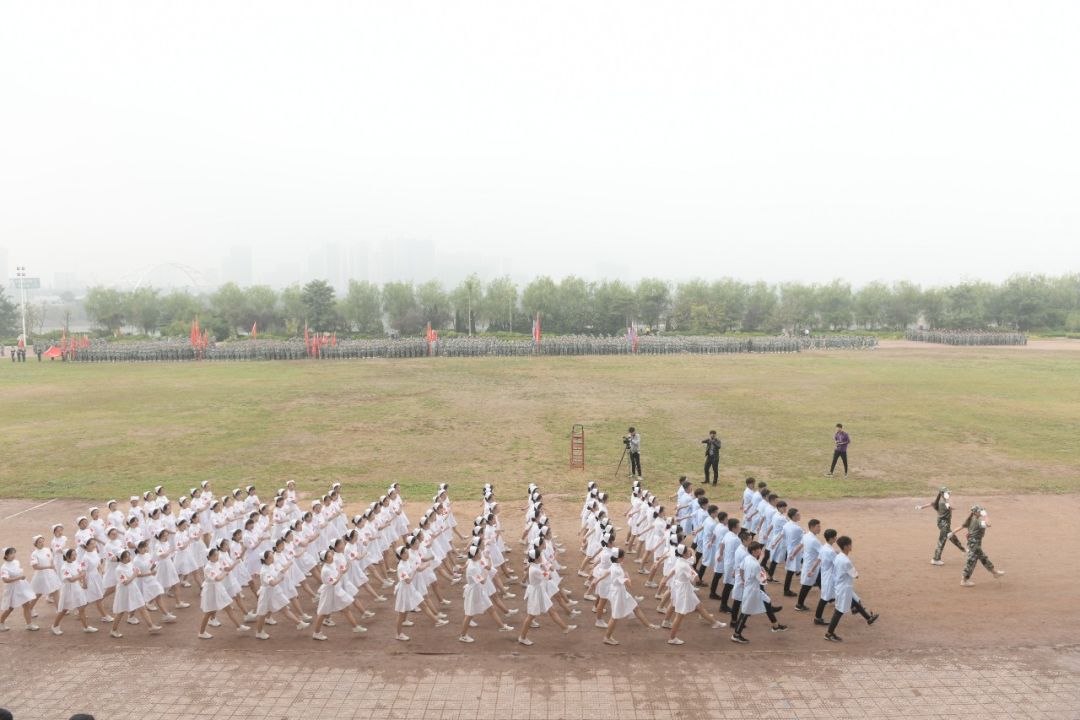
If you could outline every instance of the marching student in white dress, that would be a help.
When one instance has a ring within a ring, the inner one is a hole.
[[[486,613],[496,621],[500,632],[513,631],[513,626],[507,624],[497,611],[486,588],[487,576],[493,571],[484,565],[480,548],[482,540],[471,545],[468,550],[465,572],[466,583],[463,594],[464,606],[464,614],[461,633],[458,639],[464,643],[471,643],[475,641],[469,634],[469,628],[474,624],[474,618]]]
[[[858,577],[858,573],[849,557],[853,544],[851,538],[847,536],[842,536],[835,542],[839,551],[833,562],[833,579],[835,594],[834,612],[826,633],[825,639],[835,642],[843,640],[836,633],[836,629],[843,616],[853,610],[864,618],[868,625],[873,625],[879,617],[877,613],[870,613],[861,603],[861,599],[854,591],[854,580]]]
[[[171,534],[167,529],[163,529],[155,536],[154,553],[156,557],[155,578],[162,587],[166,595],[171,591],[175,602],[175,608],[184,609],[191,607],[189,603],[183,601],[181,594],[182,586],[179,573],[176,567],[174,557],[177,552],[174,545],[170,540]]]
[[[322,564],[319,572],[322,582],[318,592],[318,603],[312,638],[318,641],[327,641],[326,635],[322,633],[322,629],[333,613],[341,612],[353,627],[353,633],[359,633],[366,632],[366,628],[359,624],[351,611],[353,601],[345,587],[335,565],[335,554],[332,548],[324,550],[320,557]]]
[[[222,554],[217,547],[212,547],[207,554],[207,562],[200,600],[200,608],[204,614],[200,624],[198,638],[206,640],[212,639],[213,635],[207,631],[207,626],[216,616],[218,612],[224,611],[239,633],[251,629],[239,621],[231,609],[232,600],[225,584],[229,572],[223,562]]]
[[[701,605],[695,591],[697,574],[692,564],[693,552],[692,548],[681,543],[675,549],[675,563],[669,582],[671,605],[663,626],[672,628],[667,644],[681,645],[685,642],[678,637],[678,632],[683,620],[687,615],[696,612],[714,628],[721,628],[727,626],[724,622],[717,620]]]
[[[59,575],[63,560],[63,556],[67,549],[67,538],[63,533],[64,526],[61,524],[56,524],[51,527],[52,537],[50,540],[50,548],[52,552],[53,566]]]
[[[140,592],[148,610],[159,610],[162,614],[162,622],[167,623],[174,623],[177,617],[171,614],[165,604],[165,590],[156,577],[156,563],[150,553],[150,541],[143,540],[138,543],[132,562],[138,577],[138,583]]]
[[[51,627],[52,634],[58,636],[64,634],[59,625],[68,612],[76,612],[85,633],[97,633],[97,628],[89,625],[86,618],[85,567],[77,558],[77,551],[73,548],[65,550],[61,572],[62,585],[56,614]]]
[[[376,615],[364,606],[359,596],[359,585],[353,580],[354,576],[351,571],[352,562],[347,553],[348,544],[344,538],[338,538],[331,547],[334,554],[333,562],[334,568],[339,578],[339,583],[351,599],[353,607],[361,612],[360,619],[372,618]],[[366,632],[366,628],[358,629],[354,628],[354,632]]]
[[[400,641],[409,641],[409,636],[403,633],[403,628],[413,623],[406,618],[410,612],[421,611],[434,621],[436,627],[444,626],[449,622],[435,613],[424,600],[424,596],[414,584],[417,573],[424,569],[419,553],[408,545],[414,541],[411,536],[407,543],[399,547],[395,552],[397,559],[397,571],[398,581],[395,587],[395,609],[398,613],[396,628],[396,639]]]
[[[616,626],[620,620],[633,616],[637,618],[642,625],[651,630],[659,629],[658,625],[651,623],[647,620],[632,593],[630,579],[626,574],[623,567],[623,560],[625,556],[625,550],[617,548],[606,551],[609,557],[609,568],[604,576],[600,578],[601,583],[606,579],[608,583],[607,599],[609,600],[611,609],[610,618],[607,622],[603,642],[610,645],[619,645],[618,641],[614,639],[613,634]]]
[[[30,605],[32,609],[43,595],[47,598],[50,603],[54,603],[61,586],[59,575],[56,571],[51,548],[47,547],[44,539],[40,534],[31,538],[34,549],[31,554],[31,568],[35,571],[29,586],[35,594],[34,602]]]
[[[103,576],[101,570],[102,560],[97,548],[97,540],[93,537],[89,537],[83,546],[82,562],[84,566],[86,603],[87,607],[93,603],[99,612],[100,620],[111,624],[113,617],[104,609],[103,600],[106,594]]]
[[[21,608],[27,631],[35,631],[40,628],[32,621],[32,608],[37,598],[16,557],[16,548],[8,547],[3,550],[3,562],[0,566],[0,583],[2,587],[0,591],[0,633],[10,629],[5,625],[7,619],[15,609]]]
[[[124,548],[119,528],[111,527],[106,532],[107,540],[102,551],[104,562],[103,586],[105,590],[105,598],[115,593],[117,584],[116,571],[119,557]]]
[[[743,633],[751,615],[766,614],[771,622],[773,632],[782,632],[788,628],[777,620],[771,601],[762,586],[767,579],[767,571],[760,565],[764,547],[762,543],[752,542],[747,549],[747,553],[738,570],[741,574],[741,581],[743,592],[739,606],[740,613],[733,629],[732,641],[743,645],[749,642]]]
[[[116,571],[116,588],[113,601],[113,624],[110,633],[110,637],[119,638],[123,637],[119,630],[120,623],[129,615],[139,614],[146,623],[150,632],[155,633],[161,630],[161,627],[154,624],[146,608],[146,604],[139,587],[137,572],[133,564],[133,553],[129,550],[123,549],[118,557]]]
[[[293,612],[283,586],[284,574],[275,564],[275,552],[267,549],[263,554],[261,559],[260,580],[256,612],[258,619],[255,637],[261,640],[269,639],[269,634],[265,632],[265,627],[272,618],[273,614],[280,611],[296,625],[297,630],[305,630],[310,624]]]
[[[563,630],[564,634],[576,629],[577,625],[568,625],[556,612],[547,587],[549,575],[542,567],[542,553],[540,549],[533,547],[527,552],[528,571],[525,598],[527,606],[526,613],[517,640],[522,645],[531,646],[534,642],[528,638],[528,633],[539,616],[547,614]]]

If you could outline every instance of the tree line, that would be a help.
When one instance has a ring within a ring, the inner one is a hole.
[[[194,316],[219,339],[246,334],[256,323],[260,333],[295,336],[305,328],[369,335],[417,335],[430,322],[435,329],[461,332],[530,332],[532,316],[540,312],[544,333],[622,334],[631,321],[644,328],[689,334],[794,330],[902,330],[917,323],[940,329],[1005,328],[1015,330],[1080,331],[1080,274],[1060,276],[1017,275],[1002,283],[970,282],[926,289],[909,282],[872,282],[856,290],[842,279],[823,284],[745,282],[728,278],[671,283],[654,277],[631,284],[616,280],[589,281],[572,275],[558,281],[543,275],[520,287],[506,276],[485,282],[473,274],[451,289],[434,280],[422,283],[351,281],[343,296],[323,279],[278,290],[260,285],[243,288],[228,282],[205,296],[146,287],[131,291],[99,286],[89,289],[83,301],[89,318],[114,335],[130,327],[148,335],[185,336]],[[14,322],[14,314],[0,293],[0,321]]]

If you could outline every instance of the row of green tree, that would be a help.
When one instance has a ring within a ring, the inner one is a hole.
[[[436,280],[418,284],[394,281],[381,286],[353,280],[342,297],[322,279],[278,291],[266,286],[239,287],[229,282],[204,297],[146,287],[131,291],[95,286],[83,299],[88,316],[101,327],[117,334],[127,326],[148,334],[185,335],[194,316],[220,338],[247,333],[256,324],[262,334],[297,335],[307,325],[314,329],[377,335],[388,333],[416,335],[430,322],[437,329],[463,332],[529,332],[533,315],[540,313],[545,333],[621,334],[630,322],[679,333],[774,332],[784,329],[847,330],[901,330],[920,321],[930,327],[966,329],[994,327],[1026,331],[1034,329],[1080,331],[1080,274],[1061,276],[1019,275],[999,284],[972,282],[924,289],[910,282],[872,283],[855,290],[844,280],[823,284],[744,282],[731,279],[689,281],[676,284],[649,278],[632,285],[616,280],[593,282],[571,276],[558,281],[540,276],[521,288],[507,277],[484,282],[474,275],[449,290]],[[0,294],[0,322],[14,328],[15,308]]]

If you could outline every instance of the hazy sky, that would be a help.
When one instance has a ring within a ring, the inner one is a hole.
[[[632,279],[643,275],[821,281],[841,275],[855,283],[906,278],[925,283],[1080,270],[1080,2],[977,1],[611,2],[194,2],[190,1],[62,2],[0,0],[0,246],[7,249],[9,269],[25,262],[37,276],[70,271],[99,281],[128,276],[139,267],[168,260],[216,270],[232,244],[253,247],[257,278],[270,267],[302,266],[312,246],[412,238],[432,243],[440,254],[511,258],[514,274],[594,275],[605,266],[626,266]]]

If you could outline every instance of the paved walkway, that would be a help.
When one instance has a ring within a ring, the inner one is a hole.
[[[74,651],[64,659],[44,649],[27,649],[0,644],[0,703],[12,709],[17,720],[66,718],[76,711],[90,711],[102,720],[187,720],[191,718],[257,718],[317,720],[323,718],[471,718],[541,720],[564,718],[634,720],[684,718],[1080,718],[1080,647],[945,651],[894,651],[871,655],[751,653],[738,656],[694,653],[673,660],[652,656],[570,655],[537,657],[530,653],[433,656],[326,651],[262,653],[183,649],[165,655],[150,649]],[[537,663],[547,668],[542,676],[530,676]]]

